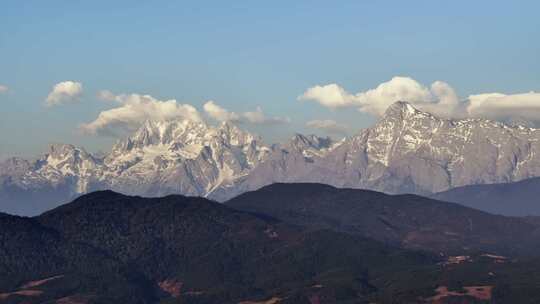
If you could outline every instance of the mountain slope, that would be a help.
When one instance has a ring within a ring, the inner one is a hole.
[[[115,257],[105,254],[99,249],[84,243],[73,243],[65,239],[61,233],[40,224],[36,219],[0,214],[0,270],[0,303],[39,303],[46,299],[54,298],[58,299],[76,295],[82,299],[91,299],[97,290],[101,290],[101,300],[111,302],[120,295],[127,302],[149,303],[155,299],[147,289],[146,283],[137,271],[118,261]],[[24,297],[25,292],[31,296]],[[21,295],[16,294],[21,291]]]
[[[472,254],[456,257],[434,255],[401,249],[359,236],[357,232],[331,225],[337,223],[334,213],[325,210],[328,216],[313,217],[315,224],[346,232],[316,229],[315,225],[305,228],[282,222],[266,215],[234,210],[224,205],[201,198],[190,198],[176,195],[153,199],[124,196],[108,190],[83,196],[72,202],[34,218],[27,218],[0,214],[0,303],[7,303],[254,303],[299,304],[328,303],[483,303],[489,301],[500,303],[537,303],[540,297],[536,283],[540,277],[540,264],[537,259],[528,260],[510,259],[494,255]],[[310,192],[316,197],[327,197],[335,188],[317,185],[286,185],[288,190],[282,193],[284,198],[295,190],[300,200]],[[367,191],[375,205],[379,203],[391,220],[395,206],[384,200],[385,195]],[[435,212],[441,207],[435,206],[431,216],[437,216],[432,222],[448,222],[443,213]],[[371,226],[373,213],[365,204],[360,204],[367,213],[363,225]],[[408,208],[398,209],[394,213],[407,219]],[[526,235],[531,243],[538,243],[530,230]],[[494,230],[494,236],[505,239],[506,235]],[[333,208],[339,211],[342,201],[335,201]],[[292,223],[298,217],[288,209]],[[358,213],[353,207],[350,217],[355,218]],[[421,208],[424,203],[418,202],[411,207]],[[312,196],[313,207],[321,206]],[[463,216],[458,209],[452,216]],[[506,224],[511,231],[514,224]],[[404,221],[395,223],[400,228]]]
[[[311,158],[306,166],[297,166],[283,167],[277,175],[273,171],[279,164],[280,157],[270,165],[264,162],[237,186],[243,192],[256,189],[274,182],[316,182],[342,187],[369,189],[390,193],[412,193],[425,195],[464,185],[498,183],[516,181],[540,175],[540,129],[534,129],[517,126],[511,126],[492,121],[480,119],[449,120],[439,118],[428,113],[419,111],[406,102],[397,102],[388,108],[384,116],[373,127],[362,130],[356,135],[348,138],[323,156]],[[269,160],[276,159],[270,155]]]
[[[52,145],[47,153],[38,159],[31,161],[15,158],[9,159],[0,165],[0,199],[2,199],[2,210],[20,214],[37,214],[85,193],[97,190],[110,189],[125,193],[156,196],[178,193],[189,195],[207,195],[213,192],[216,188],[228,186],[238,178],[245,175],[255,166],[265,158],[269,150],[259,139],[229,123],[224,123],[217,127],[209,126],[203,123],[184,120],[180,121],[147,122],[134,134],[114,146],[111,153],[101,158],[94,157],[81,148],[70,145]]]
[[[229,123],[224,123],[217,127],[212,127],[200,122],[182,121],[148,122],[132,136],[115,146],[112,153],[105,158],[104,163],[107,171],[101,179],[105,181],[110,189],[132,194],[143,194],[147,196],[158,196],[179,193],[187,195],[208,195],[217,188],[229,185],[234,182],[237,178],[246,174],[255,166],[267,156],[268,148],[262,144],[261,140]]]
[[[438,272],[437,259],[430,255],[406,251],[384,245],[376,241],[326,230],[306,230],[266,217],[238,211],[205,199],[185,197],[176,195],[153,199],[125,196],[109,191],[103,191],[86,195],[35,218],[25,218],[6,215],[0,216],[0,239],[3,245],[0,249],[0,269],[9,276],[0,276],[0,302],[4,296],[13,303],[40,303],[65,299],[78,299],[83,303],[232,303],[280,299],[279,303],[310,303],[310,299],[317,298],[324,303],[367,302],[373,299],[393,298],[410,299],[431,294],[433,281],[427,280],[418,285],[410,284],[410,273],[413,268],[417,275],[430,276]],[[386,288],[391,280],[393,288]]]
[[[497,214],[513,216],[540,216],[540,178],[531,178],[519,182],[498,184],[473,185],[455,188],[447,191],[438,193],[432,196],[433,198],[451,202],[455,202],[473,208]]]
[[[83,149],[72,145],[52,144],[46,154],[34,160],[26,160],[18,158],[11,158],[0,164],[0,206],[2,211],[16,214],[27,215],[37,214],[56,206],[61,202],[65,202],[92,188],[91,184],[95,178],[95,169],[99,167],[100,160],[95,158]]]
[[[447,203],[413,195],[389,195],[371,191],[351,189],[340,189],[320,184],[274,184],[255,191],[246,193],[226,202],[227,205],[237,209],[271,216],[284,221],[306,227],[319,229],[323,228],[376,239],[380,241],[407,248],[420,249],[449,254],[462,254],[466,252],[489,252],[504,255],[535,255],[540,253],[540,227],[523,219],[493,215],[451,203]]]

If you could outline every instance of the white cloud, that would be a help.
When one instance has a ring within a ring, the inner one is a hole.
[[[407,101],[419,108],[429,110],[437,114],[447,116],[451,115],[455,108],[459,103],[455,92],[448,84],[441,81],[437,81],[432,84],[430,88],[424,86],[412,78],[406,77],[395,77],[390,80],[379,85],[376,88],[354,94],[348,92],[337,84],[331,84],[323,86],[316,86],[308,89],[297,99],[315,101],[322,105],[330,108],[351,107],[356,107],[362,112],[368,113],[377,116],[381,116],[385,111],[388,106],[397,101]]]
[[[440,81],[435,81],[431,86],[430,91],[431,95],[431,100],[425,102],[421,102],[413,103],[420,109],[432,113],[441,117],[449,118],[462,116],[462,108],[463,104],[461,103],[457,94],[453,88],[448,84],[444,82]]]
[[[267,117],[259,106],[255,111],[239,113],[232,112],[218,105],[213,101],[209,101],[204,104],[203,108],[207,115],[212,118],[218,121],[230,121],[242,123],[261,124],[278,124],[287,123],[290,121],[288,118],[274,117]]]
[[[97,98],[104,101],[112,101],[121,102],[121,100],[119,100],[119,97],[115,95],[115,94],[108,90],[100,90],[96,95]]]
[[[499,93],[484,93],[469,96],[460,100],[454,89],[447,83],[440,81],[436,81],[429,87],[423,85],[410,77],[394,77],[390,81],[380,84],[376,88],[354,94],[348,92],[337,84],[332,84],[321,86],[316,86],[308,89],[297,99],[313,101],[332,109],[343,107],[349,107],[356,108],[360,111],[377,116],[383,115],[387,107],[397,101],[406,101],[412,104],[418,109],[429,112],[442,117],[453,118],[473,117],[500,120],[506,120],[540,122],[540,93],[536,92],[523,93],[510,95]]]
[[[336,84],[330,84],[322,86],[317,85],[306,90],[302,95],[297,98],[300,100],[312,100],[317,102],[326,107],[332,108],[347,107],[357,105],[357,103],[354,96],[343,89],[343,88]]]
[[[340,124],[333,120],[313,120],[306,123],[306,126],[312,128],[322,130],[328,133],[331,133],[340,135],[344,135],[346,134],[348,129],[345,125]]]
[[[231,112],[220,106],[215,103],[215,102],[211,100],[206,102],[203,106],[204,111],[208,114],[207,115],[214,119],[218,121],[233,121],[235,122],[240,120],[240,116],[234,112]]]
[[[78,101],[83,91],[83,85],[79,82],[69,81],[65,81],[59,83],[54,86],[52,90],[48,95],[45,101],[45,104],[50,107],[51,106],[61,105],[67,103]]]
[[[538,122],[540,122],[540,93],[536,92],[528,92],[530,93],[525,93],[509,95],[498,93],[490,93],[471,95],[468,98],[468,102],[466,108],[468,115],[472,117],[479,117],[502,120],[515,119],[523,119]]]
[[[1,85],[0,83],[0,94],[3,93],[5,93],[9,91],[9,87],[5,85]]]
[[[81,129],[86,133],[92,134],[109,135],[120,135],[124,132],[129,132],[136,129],[147,120],[189,119],[196,121],[201,121],[202,119],[197,109],[189,104],[180,104],[175,100],[160,101],[150,95],[128,94],[115,95],[111,93],[103,95],[112,101],[116,101],[120,104],[118,107],[101,112],[95,120],[89,123],[81,125]]]
[[[284,117],[266,117],[261,108],[257,107],[255,111],[251,112],[246,112],[242,113],[242,117],[248,122],[254,124],[278,124],[289,123],[291,119]]]

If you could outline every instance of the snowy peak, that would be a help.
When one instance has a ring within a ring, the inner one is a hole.
[[[320,182],[340,187],[363,188],[392,193],[408,193],[427,194],[445,190],[453,187],[472,184],[515,181],[540,175],[540,130],[508,127],[501,123],[480,119],[451,120],[439,118],[431,114],[416,109],[407,102],[397,102],[390,107],[384,117],[372,127],[361,131],[356,135],[335,143],[325,141],[313,136],[296,135],[285,145],[274,153],[269,163],[262,163],[246,180],[240,188],[244,191],[255,189],[274,182]],[[304,158],[298,156],[300,152]]]
[[[147,146],[156,145],[166,145],[179,142],[186,144],[194,140],[201,139],[208,133],[208,126],[201,122],[186,120],[172,120],[170,121],[147,121],[131,136],[115,145],[113,149],[116,153],[119,153],[129,151],[136,149],[141,149]]]
[[[19,175],[24,173],[31,169],[31,163],[27,160],[17,157],[11,157],[2,162],[0,162],[0,176],[5,175]]]
[[[330,148],[334,141],[329,137],[319,137],[315,135],[309,135],[295,134],[289,141],[288,145],[294,148],[299,151],[312,148],[317,150],[326,149]]]
[[[68,189],[73,193],[83,193],[94,190],[111,189],[124,193],[148,196],[159,196],[176,193],[187,195],[209,196],[215,199],[223,199],[276,182],[320,182],[340,187],[363,188],[392,193],[407,193],[428,194],[463,185],[515,181],[540,175],[540,129],[513,127],[497,122],[480,119],[447,120],[416,109],[408,102],[396,102],[388,108],[384,116],[372,127],[361,131],[356,135],[337,142],[327,137],[296,134],[286,143],[267,146],[257,137],[228,121],[215,126],[196,121],[185,120],[147,121],[133,134],[118,143],[107,156],[98,158],[73,145],[52,145],[47,154],[36,161],[13,159],[0,164],[0,181],[12,181],[23,189]]]
[[[252,141],[256,141],[260,142],[262,140],[259,138],[257,138],[248,132],[244,131],[239,128],[231,122],[227,121],[220,124],[216,131],[217,131],[218,137],[224,140],[224,142],[233,146],[240,146],[249,145]]]
[[[53,144],[49,146],[49,151],[44,157],[48,165],[55,166],[55,167],[67,165],[76,166],[81,165],[86,162],[87,163],[95,163],[96,161],[92,155],[82,148],[78,147],[68,144]]]
[[[82,174],[87,174],[92,170],[98,166],[98,161],[90,154],[82,148],[67,144],[53,144],[49,146],[49,151],[42,159],[38,161],[36,167],[38,170],[52,174],[52,172],[66,176],[68,175],[73,176],[79,176]]]
[[[91,155],[82,148],[69,144],[50,144],[47,155],[50,158],[57,159],[78,158],[76,157],[83,158],[91,158]]]
[[[310,158],[316,156],[322,157],[333,148],[336,142],[329,137],[319,137],[315,135],[309,135],[295,134],[289,141],[285,146],[287,149],[301,153],[306,157]]]
[[[170,121],[147,121],[131,136],[115,145],[113,152],[115,155],[128,153],[130,151],[144,150],[146,148],[153,146],[166,146],[166,150],[173,152],[178,150],[187,149],[191,151],[201,151],[202,147],[209,146],[215,147],[220,145],[235,146],[245,146],[251,144],[252,140],[260,142],[260,139],[247,132],[243,131],[233,124],[229,122],[225,122],[216,127],[210,126],[202,122],[187,120],[172,120]]]
[[[417,109],[408,102],[404,101],[397,101],[388,107],[383,116],[384,117],[399,117],[403,118],[422,113],[422,112]]]
[[[424,121],[435,122],[437,123],[444,120],[429,113],[419,110],[408,102],[400,101],[394,103],[388,107],[380,121],[375,125],[379,125],[387,123],[411,124],[407,122],[417,122]]]
[[[183,120],[171,120],[169,121],[147,121],[133,135],[118,143],[104,160],[103,173],[99,178],[100,182],[112,185],[112,189],[126,193],[149,195],[164,195],[174,193],[203,196],[222,186],[232,184],[237,178],[247,175],[251,169],[267,157],[269,149],[263,145],[259,138],[241,129],[229,122],[214,126],[197,121]]]

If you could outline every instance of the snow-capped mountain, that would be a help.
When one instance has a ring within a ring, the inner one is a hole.
[[[227,122],[215,127],[205,123],[186,120],[172,121],[148,121],[131,136],[116,144],[110,153],[101,157],[93,156],[81,148],[70,145],[52,145],[46,154],[35,160],[12,158],[0,164],[0,210],[23,213],[26,205],[32,205],[33,210],[43,210],[80,194],[100,189],[110,189],[124,193],[148,196],[159,196],[176,193],[205,196],[220,200],[276,182],[319,182],[341,187],[364,188],[393,193],[407,193],[429,194],[464,185],[509,182],[540,176],[540,129],[509,125],[481,119],[447,120],[419,111],[406,102],[397,102],[389,108],[379,122],[370,128],[362,130],[356,135],[339,141],[315,136],[295,135],[286,143],[267,146],[259,138]]]
[[[52,198],[65,200],[83,193],[103,189],[110,189],[125,193],[147,196],[159,196],[178,193],[188,195],[207,196],[217,189],[233,185],[238,178],[246,175],[269,155],[270,150],[259,138],[241,130],[231,123],[223,123],[216,127],[201,122],[183,121],[148,121],[131,136],[116,144],[110,153],[101,158],[94,157],[81,148],[70,145],[51,145],[49,151],[37,160],[31,161],[15,158],[9,159],[0,165],[0,197],[7,205],[22,204],[26,201],[42,200],[49,201],[47,195],[40,196],[39,193],[63,193]],[[36,195],[20,195],[27,193],[36,193]],[[0,206],[4,212],[7,209]]]
[[[391,193],[401,193],[430,194],[465,185],[499,183],[522,180],[531,177],[540,176],[540,130],[521,126],[510,126],[497,122],[480,119],[446,120],[416,109],[407,102],[397,102],[388,108],[381,120],[372,127],[361,131],[356,135],[335,144],[320,155],[312,155],[308,158],[289,144],[287,149],[275,151],[249,175],[232,188],[222,197],[231,197],[240,193],[253,190],[274,182],[318,182],[340,187],[369,189]]]
[[[191,195],[207,196],[217,188],[232,185],[239,177],[247,175],[251,170],[266,158],[270,150],[262,143],[261,139],[241,130],[231,123],[226,122],[217,127],[208,126],[204,123],[184,120],[182,121],[156,122],[147,122],[132,136],[114,146],[112,151],[104,160],[104,165],[106,169],[100,179],[105,182],[109,188],[121,192],[151,196],[159,196],[175,193]]]
[[[372,128],[363,131],[352,139],[352,148],[336,151],[338,155],[346,157],[344,169],[352,173],[360,166],[351,164],[362,160],[366,161],[364,178],[359,177],[359,182],[366,187],[391,192],[431,193],[469,184],[483,184],[514,181],[540,175],[540,130],[518,126],[510,126],[497,122],[481,119],[445,120],[417,110],[408,103],[397,102],[387,110],[383,119]],[[349,181],[343,180],[344,186]]]

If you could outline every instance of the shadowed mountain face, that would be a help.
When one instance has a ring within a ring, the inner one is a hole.
[[[540,216],[540,178],[531,178],[520,182],[499,184],[475,185],[460,187],[436,194],[432,196],[433,198],[451,202],[455,202],[470,207],[492,213],[513,216]]]
[[[83,295],[82,299],[91,299],[97,290],[103,291],[100,297],[103,301],[112,301],[121,293],[126,301],[130,302],[150,300],[144,277],[136,270],[122,263],[115,257],[107,254],[100,249],[88,244],[71,242],[60,233],[39,223],[38,219],[25,218],[1,214],[0,219],[0,272],[0,303],[40,303],[47,299],[60,299],[75,293]],[[47,287],[43,289],[33,288],[32,284],[38,286],[41,279],[52,279],[43,283]],[[27,297],[15,293],[28,290],[36,295]]]
[[[175,196],[152,199],[125,196],[108,191],[83,196],[72,202],[32,219],[2,214],[0,220],[0,303],[42,303],[53,300],[62,303],[233,303],[251,300],[281,299],[279,303],[312,303],[310,299],[317,298],[323,303],[339,303],[343,301],[366,302],[372,299],[391,298],[395,288],[407,293],[396,297],[414,298],[432,293],[432,282],[421,287],[409,285],[411,269],[429,276],[437,271],[436,260],[431,255],[409,252],[384,245],[373,240],[326,230],[310,231],[283,223],[271,218],[234,210],[206,199]],[[391,288],[385,287],[391,279],[395,281]]]
[[[536,283],[540,278],[540,263],[537,259],[523,260],[522,254],[539,254],[535,225],[518,219],[492,215],[456,205],[413,196],[390,196],[375,192],[335,188],[317,184],[277,184],[241,196],[228,204],[250,211],[240,211],[202,198],[174,196],[153,199],[126,196],[109,191],[97,192],[83,196],[70,203],[33,218],[0,214],[0,303],[241,303],[246,304],[387,303],[538,303],[540,296]],[[434,250],[437,254],[408,250],[418,248]],[[513,258],[495,255],[508,252]],[[441,251],[461,256],[440,255]],[[509,249],[512,236],[515,247]]]
[[[376,239],[380,241],[407,248],[421,249],[450,254],[469,252],[487,251],[507,255],[534,255],[540,253],[540,231],[538,226],[524,219],[499,216],[453,204],[413,195],[391,195],[370,191],[351,189],[338,189],[330,186],[318,184],[274,184],[255,191],[243,194],[227,202],[228,206],[241,210],[269,215],[286,222],[312,228],[325,228]]]

